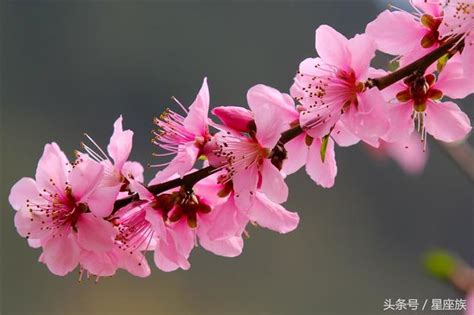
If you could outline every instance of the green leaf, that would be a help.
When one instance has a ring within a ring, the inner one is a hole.
[[[399,67],[399,61],[397,60],[393,60],[389,62],[388,66],[388,70],[392,72],[397,70]]]
[[[320,153],[322,162],[324,163],[329,139],[329,134],[325,136],[321,139],[321,146]]]
[[[438,58],[437,67],[437,71],[440,72],[443,70],[447,63],[449,59],[449,54],[444,54],[439,60]]]
[[[434,250],[427,252],[424,256],[424,265],[427,271],[431,274],[439,278],[445,279],[450,277],[453,273],[455,269],[457,264],[457,259],[453,255],[446,251],[442,250]]]

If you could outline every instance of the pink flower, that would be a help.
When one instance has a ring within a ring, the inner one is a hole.
[[[429,74],[422,77],[413,76],[406,79],[393,85],[389,90],[397,92],[396,97],[392,102],[389,110],[391,122],[391,128],[384,138],[390,142],[397,142],[406,139],[413,131],[416,123],[417,131],[421,132],[421,137],[422,141],[426,141],[426,133],[431,134],[435,138],[442,141],[449,142],[457,141],[462,139],[470,132],[471,128],[470,121],[467,115],[453,102],[442,102],[441,98],[445,95],[452,98],[463,97],[469,89],[463,81],[459,82],[459,77],[462,76],[462,70],[460,64],[455,62],[450,62],[439,75],[437,80],[433,74]]]
[[[157,167],[167,165],[163,172],[163,176],[171,176],[177,172],[181,177],[191,169],[199,156],[204,145],[210,138],[208,127],[209,91],[206,78],[204,78],[202,86],[196,98],[189,108],[189,112],[177,101],[186,114],[186,118],[168,108],[159,118],[155,118],[155,123],[158,127],[153,142],[161,148],[169,152],[161,154],[155,154],[155,156],[165,156],[176,155],[169,163],[153,165]]]
[[[217,205],[213,210],[215,216],[214,222],[210,227],[207,234],[210,240],[215,241],[233,239],[241,240],[242,234],[246,234],[245,228],[250,221],[257,225],[284,234],[293,231],[298,226],[299,220],[298,214],[287,210],[279,204],[272,201],[262,192],[256,190],[255,199],[251,208],[245,210],[237,206],[236,201],[238,200],[233,190],[231,182],[227,182],[221,185],[221,194],[227,192],[228,196],[225,201]]]
[[[367,145],[368,152],[375,158],[381,160],[387,158],[391,158],[401,167],[403,171],[410,175],[419,175],[424,169],[429,156],[428,152],[424,149],[424,145],[417,134],[413,133],[408,137],[401,141],[392,143],[381,141],[379,148],[375,148]]]
[[[327,138],[326,148],[323,159],[321,151],[324,140],[320,138],[314,138],[309,134],[304,132],[284,145],[286,156],[282,164],[282,172],[286,174],[292,174],[306,164],[306,171],[315,182],[323,187],[328,188],[333,186],[337,172],[334,147],[334,139],[340,146],[348,146],[357,143],[359,139],[352,134],[346,129],[341,121],[338,121],[331,132],[331,137]],[[262,103],[267,103],[272,105],[278,113],[278,116],[283,118],[286,123],[286,128],[292,127],[299,119],[301,111],[304,111],[304,106],[295,107],[294,100],[287,94],[281,93],[276,89],[263,85],[258,85],[253,88],[254,92],[258,94]]]
[[[434,49],[438,47],[442,39],[439,30],[440,25],[443,18],[443,11],[442,7],[438,1],[412,0],[410,3],[416,13],[410,13],[399,9],[395,11],[385,10],[373,21],[366,26],[366,34],[372,37],[375,41],[379,50],[392,55],[402,56],[400,64],[405,65],[425,55]]]
[[[35,245],[42,245],[43,251],[39,260],[47,265],[51,272],[57,275],[64,275],[73,270],[79,263],[82,249],[94,252],[106,252],[112,248],[116,232],[111,224],[89,212],[88,198],[103,176],[103,166],[87,158],[78,160],[72,166],[56,143],[45,145],[43,154],[38,164],[35,179],[29,178],[23,178],[14,185],[9,196],[9,202],[16,211],[15,225],[19,234],[23,237],[34,240]]]
[[[259,86],[255,86],[248,91],[247,96],[248,103],[252,113],[256,129],[248,129],[246,133],[238,132],[222,131],[215,135],[218,148],[215,154],[222,159],[222,165],[214,165],[227,171],[228,180],[232,180],[236,204],[239,208],[247,210],[252,207],[257,189],[261,190],[271,200],[277,203],[286,202],[288,195],[288,189],[282,174],[269,158],[273,155],[272,151],[279,141],[281,133],[287,128],[285,118],[278,114],[280,110],[272,104],[260,92]]]
[[[292,95],[303,105],[305,110],[300,114],[300,124],[305,131],[314,138],[321,138],[329,134],[339,120],[349,132],[370,145],[377,146],[379,137],[383,135],[389,127],[385,110],[385,103],[380,92],[376,89],[367,89],[364,82],[368,79],[370,62],[375,55],[375,43],[368,35],[357,35],[349,40],[329,26],[323,25],[316,30],[316,49],[320,58],[308,58],[301,63],[291,91]]]
[[[132,147],[133,135],[133,131],[129,130],[123,130],[122,123],[122,115],[114,122],[114,130],[107,148],[108,155],[87,135],[86,135],[93,144],[97,151],[83,143],[82,145],[89,157],[104,165],[104,176],[99,184],[89,197],[88,202],[89,206],[94,213],[102,217],[110,215],[113,209],[114,203],[119,196],[120,191],[134,191],[135,182],[143,182],[143,166],[138,162],[133,162],[128,160]]]
[[[149,201],[145,206],[146,218],[154,232],[155,243],[153,247],[155,264],[163,271],[173,271],[179,268],[186,270],[190,269],[189,257],[193,248],[199,242],[203,248],[217,255],[232,257],[239,255],[242,251],[243,243],[242,237],[234,235],[224,239],[212,240],[207,236],[207,232],[215,221],[214,206],[222,200],[217,195],[215,176],[210,176],[196,184],[191,192],[183,189],[173,189],[156,197],[145,191],[141,191],[141,197]],[[177,177],[167,178],[161,176],[166,173],[160,172],[150,184],[153,185]]]
[[[471,84],[471,91],[474,91],[474,65],[474,0],[451,0],[449,1],[445,1],[443,22],[440,26],[440,30],[447,36],[460,36],[462,41],[464,39],[463,48],[461,54],[464,72],[467,79]]]

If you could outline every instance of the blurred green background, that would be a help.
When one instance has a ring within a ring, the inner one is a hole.
[[[212,105],[244,105],[247,88],[262,82],[284,91],[288,89],[300,60],[314,55],[314,30],[319,24],[327,23],[349,36],[363,31],[366,23],[387,5],[386,1],[237,2],[185,1],[176,2],[148,1],[4,1],[1,5],[1,244],[1,313],[5,315],[47,314],[51,315],[194,314],[198,315],[309,314],[381,314],[385,298],[460,298],[452,288],[425,274],[420,263],[420,254],[433,247],[443,247],[455,252],[472,264],[474,260],[474,202],[472,185],[430,140],[431,156],[424,175],[408,177],[392,162],[379,163],[372,160],[361,146],[337,150],[339,173],[334,189],[327,190],[317,187],[302,171],[288,179],[291,194],[286,207],[300,213],[301,225],[295,232],[283,236],[266,230],[252,228],[242,256],[234,259],[220,258],[197,248],[193,253],[191,271],[166,273],[153,268],[152,277],[140,279],[121,272],[116,277],[78,284],[76,272],[64,278],[51,275],[45,266],[37,262],[39,250],[30,249],[13,227],[13,212],[7,200],[10,187],[21,177],[33,175],[45,142],[57,141],[71,157],[86,131],[104,146],[108,143],[114,119],[123,113],[126,127],[135,130],[134,159],[147,163],[157,161],[151,155],[156,149],[149,143],[153,117],[172,104],[170,97],[174,95],[186,105],[192,101],[204,77],[208,75]],[[472,103],[464,107],[473,118]]]

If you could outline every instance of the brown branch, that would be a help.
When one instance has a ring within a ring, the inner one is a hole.
[[[369,88],[376,87],[380,90],[382,90],[391,85],[399,81],[408,76],[417,72],[424,74],[427,68],[446,54],[459,43],[461,37],[453,37],[448,40],[436,49],[419,59],[401,68],[382,77],[378,78],[370,79],[367,81],[367,85]]]

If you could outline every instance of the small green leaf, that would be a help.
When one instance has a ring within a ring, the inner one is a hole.
[[[389,62],[388,66],[388,70],[393,72],[394,71],[398,69],[399,67],[399,61],[397,60],[393,60]]]
[[[321,146],[320,153],[322,162],[324,163],[329,139],[329,134],[325,136],[321,139]]]
[[[449,59],[449,54],[445,54],[438,60],[437,65],[437,71],[440,72],[443,70],[447,63]]]
[[[443,250],[434,250],[427,252],[424,256],[424,265],[427,271],[433,275],[439,278],[445,279],[450,277],[453,273],[456,267],[457,263],[457,259],[450,254],[450,253]]]

